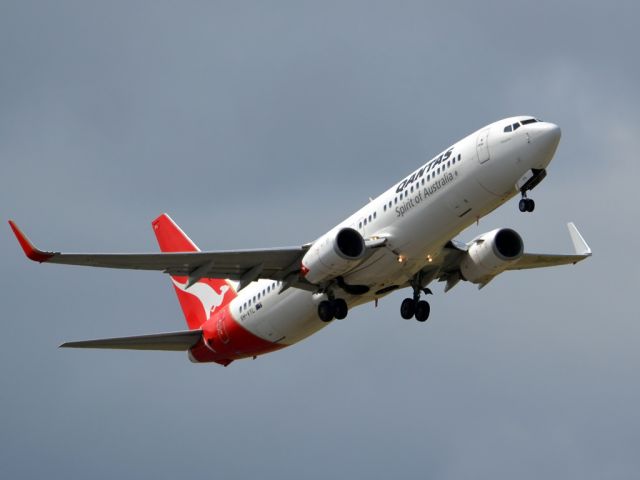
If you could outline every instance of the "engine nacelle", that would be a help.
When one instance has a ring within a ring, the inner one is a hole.
[[[328,233],[316,241],[302,259],[302,273],[309,282],[316,284],[329,280],[343,274],[362,260],[365,254],[365,242],[359,232],[351,228],[343,228],[336,232]]]
[[[495,276],[505,270],[509,265],[517,260],[522,256],[524,249],[522,238],[516,231],[506,228],[489,231],[475,239],[469,248],[460,265],[461,276],[466,280],[476,284],[484,284],[488,282]]]

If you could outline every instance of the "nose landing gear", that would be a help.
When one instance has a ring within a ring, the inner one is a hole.
[[[519,210],[522,212],[533,212],[535,208],[535,204],[534,200],[526,197],[526,192],[522,192],[522,196],[523,196],[519,202]]]
[[[526,173],[517,183],[516,186],[522,194],[522,198],[519,202],[519,210],[522,212],[533,212],[535,208],[535,202],[531,199],[527,198],[527,191],[529,191],[536,187],[546,176],[546,170],[542,169],[532,169]]]

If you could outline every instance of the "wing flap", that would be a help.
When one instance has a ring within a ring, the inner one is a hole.
[[[61,344],[59,348],[82,348],[115,349],[149,350],[168,351],[184,351],[188,350],[196,344],[202,336],[202,330],[190,330],[184,331],[137,336],[108,338],[82,341],[68,342]]]

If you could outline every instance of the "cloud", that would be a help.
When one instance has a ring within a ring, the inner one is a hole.
[[[337,476],[458,478],[464,476],[627,478],[638,470],[637,443],[637,308],[634,302],[638,276],[630,246],[639,233],[634,221],[637,138],[638,69],[629,47],[638,43],[634,2],[619,5],[492,2],[434,6],[418,2],[248,3],[114,3],[58,2],[52,5],[9,1],[0,16],[0,217],[16,219],[41,247],[77,251],[155,251],[149,220],[167,210],[202,247],[212,249],[288,245],[310,241],[435,154],[482,125],[512,114],[530,113],[560,124],[564,136],[547,178],[533,193],[537,212],[523,217],[512,201],[460,235],[463,240],[502,225],[517,228],[531,251],[570,251],[565,222],[574,219],[594,250],[594,257],[574,267],[504,274],[481,291],[465,283],[446,294],[435,284],[431,319],[424,325],[398,319],[403,291],[384,298],[377,309],[367,304],[295,347],[226,368],[190,364],[183,354],[57,351],[60,341],[175,330],[184,324],[169,281],[162,275],[32,264],[25,260],[7,228],[1,237],[4,347],[0,351],[1,398],[0,461],[8,475],[29,478],[51,473],[75,477],[90,469],[95,477],[176,476],[189,472],[235,478],[251,476],[324,478]]]

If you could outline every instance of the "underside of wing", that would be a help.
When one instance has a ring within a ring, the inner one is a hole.
[[[174,332],[137,336],[121,337],[62,343],[59,348],[81,348],[114,349],[150,350],[167,351],[184,351],[188,350],[196,344],[202,337],[202,330],[190,330],[186,331]]]
[[[515,270],[539,268],[573,264],[577,263],[587,258],[589,255],[567,255],[545,254],[539,254],[527,253],[522,255],[522,257],[507,267],[507,270]]]

